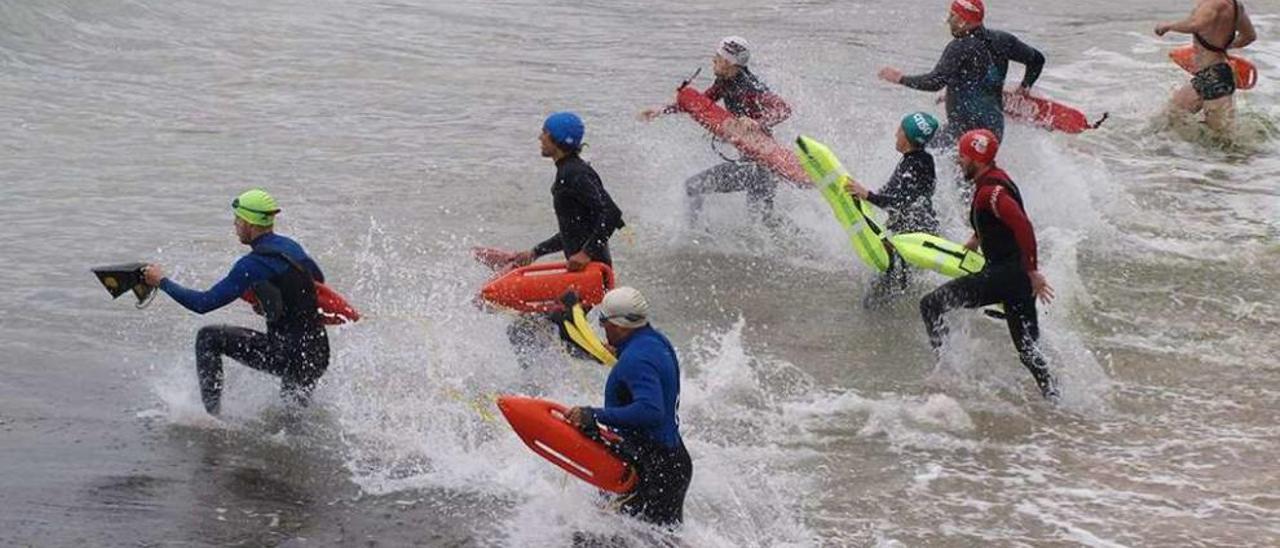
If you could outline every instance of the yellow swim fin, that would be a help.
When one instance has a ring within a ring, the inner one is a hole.
[[[614,365],[617,361],[616,357],[599,341],[586,319],[585,312],[579,303],[572,306],[572,321],[564,320],[564,328],[572,341],[600,362],[608,366]]]

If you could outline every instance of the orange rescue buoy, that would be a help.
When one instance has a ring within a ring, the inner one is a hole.
[[[531,450],[571,474],[603,490],[620,494],[632,491],[639,479],[632,467],[610,449],[608,445],[622,441],[616,435],[602,427],[600,440],[592,439],[565,420],[568,407],[555,402],[533,398],[507,395],[498,397],[497,405],[515,432]]]
[[[542,313],[564,309],[560,299],[566,292],[574,291],[584,305],[591,306],[601,302],[606,292],[615,286],[614,272],[607,264],[596,262],[589,263],[582,271],[569,272],[566,262],[536,264],[514,269],[499,275],[484,286],[480,294],[481,299],[492,305],[526,313]]]
[[[1233,70],[1237,89],[1244,90],[1252,89],[1256,85],[1257,79],[1257,70],[1255,65],[1249,60],[1232,55],[1228,55],[1228,62]],[[1195,52],[1193,45],[1186,45],[1174,49],[1169,52],[1170,59],[1186,71],[1193,74],[1197,71],[1194,59]]]
[[[319,282],[315,282],[317,305],[322,321],[326,325],[337,325],[356,322],[361,318],[360,313],[349,304],[344,297],[328,286]],[[257,305],[258,301],[255,293],[251,289],[242,294],[241,299],[252,305]]]

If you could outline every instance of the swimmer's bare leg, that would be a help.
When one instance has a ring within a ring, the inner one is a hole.
[[[1203,102],[1206,120],[1205,121],[1209,128],[1225,135],[1230,133],[1234,128],[1235,113],[1234,102],[1234,97],[1231,95],[1221,98]]]

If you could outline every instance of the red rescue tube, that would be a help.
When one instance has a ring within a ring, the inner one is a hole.
[[[1046,129],[1075,134],[1097,127],[1103,120],[1091,124],[1083,112],[1077,109],[1043,97],[1006,90],[1004,94],[1004,111],[1008,116]]]
[[[1236,87],[1240,90],[1248,90],[1253,88],[1256,84],[1258,76],[1256,66],[1249,60],[1233,55],[1228,55],[1228,62],[1234,72]],[[1172,61],[1189,73],[1195,74],[1197,68],[1195,62],[1195,48],[1191,44],[1173,49],[1169,52],[1169,56]]]
[[[615,278],[612,269],[604,263],[594,262],[588,264],[582,271],[569,272],[566,262],[536,264],[514,269],[501,274],[487,283],[481,290],[480,299],[495,306],[527,313],[542,313],[564,309],[560,299],[566,292],[573,291],[578,295],[580,302],[587,306],[592,306],[602,301],[605,293],[615,286]]]
[[[684,86],[678,90],[676,100],[679,109],[690,114],[694,119],[715,135],[732,143],[746,156],[760,162],[779,175],[798,187],[809,187],[813,184],[792,150],[782,146],[763,130],[758,129],[742,134],[735,134],[726,127],[726,122],[734,117],[731,113],[711,100],[702,92],[690,86]]]
[[[556,402],[526,397],[505,395],[498,398],[497,405],[515,432],[531,450],[567,472],[603,490],[620,494],[632,491],[638,481],[638,476],[628,463],[613,452],[606,443],[616,443],[621,440],[613,433],[602,427],[601,432],[604,442],[591,439],[564,418],[569,408]]]
[[[344,297],[328,286],[315,281],[317,304],[318,311],[325,325],[338,325],[357,322],[362,315],[348,303]],[[256,307],[258,301],[252,289],[242,294],[241,299]]]

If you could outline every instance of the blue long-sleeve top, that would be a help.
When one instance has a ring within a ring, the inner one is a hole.
[[[260,236],[250,244],[252,251],[238,259],[228,274],[207,291],[202,291],[186,288],[166,277],[158,287],[184,307],[198,314],[203,314],[220,308],[234,301],[255,284],[278,276],[291,267],[289,262],[273,255],[277,253],[282,254],[308,269],[316,281],[323,282],[324,276],[317,263],[308,256],[300,244],[290,238],[274,233],[268,233]]]
[[[641,435],[668,447],[675,447],[681,444],[677,412],[679,403],[680,381],[679,363],[675,350],[667,338],[649,325],[639,329],[618,346],[619,359],[609,374],[605,388],[605,407],[596,411],[596,421],[618,430],[623,437]]]

